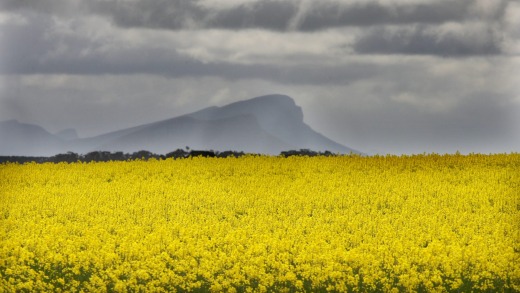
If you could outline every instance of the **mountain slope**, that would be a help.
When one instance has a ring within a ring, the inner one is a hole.
[[[56,154],[56,152],[64,152],[64,141],[58,137],[48,132],[41,127],[34,125],[22,123],[15,120],[9,120],[7,121],[0,122],[0,155],[4,155],[8,156],[13,155],[36,156],[48,156]]]
[[[316,151],[329,151],[340,153],[358,152],[335,142],[320,134],[304,123],[302,109],[296,105],[293,99],[284,95],[268,95],[233,103],[220,107],[209,107],[193,113],[165,120],[116,131],[93,137],[81,139],[69,139],[72,135],[54,135],[37,126],[8,121],[0,123],[0,155],[52,155],[60,152],[71,151],[79,153],[85,153],[96,150],[133,152],[141,150],[162,154],[188,146],[193,149],[199,149],[219,151],[231,150],[255,153],[276,154],[287,150],[310,149]]]
[[[301,107],[297,106],[291,97],[284,95],[267,95],[243,101],[236,102],[223,107],[212,107],[188,115],[191,117],[204,120],[210,120],[231,117],[235,115],[251,114],[256,117],[260,126],[269,133],[295,146],[299,149],[304,148],[311,149],[317,151],[328,151],[343,153],[358,152],[354,150],[337,143],[329,139],[310,128],[303,120],[303,113]]]
[[[62,139],[62,140],[69,141],[74,140],[79,138],[75,129],[69,128],[70,129],[65,129],[54,134],[56,136]]]
[[[240,115],[227,118],[206,121],[200,120],[187,116],[175,118],[155,123],[147,127],[142,128],[113,140],[101,146],[101,149],[108,150],[120,150],[128,152],[142,149],[151,151],[157,153],[166,153],[176,149],[188,146],[193,149],[232,150],[239,150],[247,152],[261,152],[276,153],[284,149],[289,149],[293,147],[264,131],[258,124],[255,117],[251,115]]]

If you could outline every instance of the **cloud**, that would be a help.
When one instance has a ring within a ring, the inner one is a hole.
[[[516,44],[504,30],[509,4],[504,0],[491,1],[479,0],[442,1],[340,1],[278,0],[232,1],[221,7],[217,5],[207,5],[208,1],[161,0],[147,1],[126,0],[120,1],[113,0],[71,1],[57,0],[25,1],[8,0],[0,4],[0,9],[29,16],[31,23],[48,15],[71,19],[100,18],[122,30],[134,29],[154,31],[168,31],[172,32],[226,30],[231,32],[264,30],[288,35],[297,32],[310,35],[334,29],[340,31],[350,27],[350,31],[345,31],[346,46],[350,52],[365,54],[402,54],[452,56],[485,55],[499,54]],[[362,31],[355,43],[348,40],[352,30]],[[204,54],[204,49],[196,49]]]
[[[197,4],[198,1],[172,0],[138,1],[99,1],[95,0],[87,4],[92,13],[102,15],[111,19],[118,25],[122,27],[136,27],[157,28],[177,30],[182,29],[197,28],[194,26],[200,26],[200,22],[206,18],[208,12]]]
[[[5,0],[0,3],[0,10],[8,11],[13,12],[30,11],[35,12],[55,15],[78,14],[85,12],[82,8],[87,8],[81,5],[81,0],[40,0],[36,1],[28,0]]]
[[[186,29],[228,29],[232,30],[251,29],[264,29],[276,31],[316,31],[342,27],[354,26],[358,27],[382,25],[423,24],[441,24],[451,22],[462,22],[467,20],[492,22],[501,20],[504,16],[507,4],[506,0],[490,1],[481,0],[389,2],[381,1],[321,1],[295,0],[262,0],[241,2],[221,8],[205,5],[200,1],[165,0],[147,1],[98,1],[90,1],[89,7],[92,11],[110,18],[118,25],[124,27],[138,27],[157,28],[173,30]]]
[[[6,0],[0,2],[0,120],[13,119],[39,124],[54,131],[75,126],[83,134],[92,134],[172,117],[209,106],[276,92],[291,95],[304,110],[306,121],[318,130],[343,143],[362,150],[388,152],[454,151],[458,149],[473,151],[519,151],[520,141],[516,127],[520,111],[518,99],[519,6],[518,1],[484,0],[437,1],[429,0],[332,0],[322,1],[300,0],[159,0],[147,1],[125,0]]]
[[[516,121],[519,111],[517,84],[510,75],[518,67],[499,56],[473,59],[453,58],[382,56],[369,56],[373,63],[343,64],[343,73],[338,69],[335,83],[318,83],[312,78],[306,84],[304,77],[297,77],[298,83],[290,83],[279,75],[269,79],[230,79],[223,76],[183,76],[171,78],[155,74],[80,75],[56,74],[9,76],[3,84],[5,88],[0,90],[0,120],[15,119],[41,125],[52,131],[75,127],[82,136],[89,135],[169,118],[204,108],[271,93],[283,93],[292,96],[303,109],[306,122],[318,131],[346,145],[370,152],[392,153],[453,152],[503,152],[518,151],[520,144]],[[356,77],[349,82],[339,82],[349,72]],[[319,75],[318,68],[313,74]]]
[[[482,91],[481,87],[468,94],[460,94],[458,88],[443,92],[448,96],[443,99],[436,98],[432,92],[409,92],[409,100],[394,100],[391,96],[403,94],[397,91],[371,92],[366,87],[377,87],[377,82],[369,82],[368,84],[358,83],[345,87],[319,92],[310,91],[312,95],[321,97],[302,107],[315,112],[310,123],[320,131],[344,144],[373,153],[391,153],[454,152],[458,150],[462,152],[505,152],[518,151],[520,142],[514,118],[519,112],[519,105],[514,103],[511,93],[504,95],[491,91]],[[428,83],[427,78],[417,78],[417,83]],[[342,94],[347,96],[343,99],[338,99]],[[432,104],[437,109],[432,109]]]
[[[473,2],[469,0],[453,1],[438,1],[415,3],[401,3],[385,4],[373,1],[358,2],[346,1],[308,2],[310,1],[273,0],[251,1],[220,9],[200,5],[199,1],[185,1],[179,0],[173,1],[160,0],[131,2],[97,1],[91,6],[96,12],[110,17],[117,25],[125,27],[141,27],[171,29],[202,28],[219,28],[235,30],[256,28],[279,31],[295,30],[302,31],[313,31],[346,26],[368,26],[389,24],[432,23],[443,23],[451,21],[459,21],[471,16],[471,6]]]
[[[105,16],[121,27],[132,27],[155,28],[172,30],[191,29],[210,29],[215,28],[235,30],[248,29],[264,29],[278,31],[296,30],[301,31],[312,31],[349,26],[369,26],[391,24],[437,24],[482,18],[484,11],[489,11],[490,5],[478,4],[483,1],[466,0],[452,1],[389,2],[375,1],[311,1],[303,0],[261,0],[240,2],[220,8],[216,6],[206,5],[201,0],[171,0],[137,1],[94,0],[86,2],[55,0],[29,1],[9,0],[0,6],[4,10],[25,10],[30,9],[47,13],[70,13],[75,9]],[[504,11],[497,8],[485,13],[488,18],[501,18]],[[497,1],[503,4],[507,1]]]
[[[361,54],[399,54],[422,55],[459,56],[484,55],[496,55],[502,52],[502,42],[503,40],[501,32],[498,28],[485,24],[478,23],[465,25],[453,24],[449,24],[441,26],[425,26],[421,25],[417,26],[393,28],[383,27],[378,27],[370,30],[366,33],[361,35],[354,43],[353,47],[355,52]]]
[[[0,37],[0,47],[3,53],[0,59],[0,74],[29,75],[33,74],[108,75],[149,74],[172,78],[216,76],[230,80],[245,79],[261,79],[291,84],[324,84],[347,83],[366,78],[378,72],[378,66],[359,62],[335,63],[322,61],[331,58],[325,47],[309,45],[311,52],[299,53],[291,43],[283,45],[282,36],[275,38],[269,33],[259,33],[254,36],[226,34],[203,34],[204,40],[199,40],[202,36],[186,34],[157,33],[142,31],[135,33],[131,30],[122,30],[96,18],[70,19],[53,18],[31,12],[25,12],[28,23],[2,26],[3,33]],[[280,50],[259,50],[251,40],[261,38],[273,41],[273,45]],[[231,42],[243,47],[236,48],[225,46],[207,47],[208,42],[217,44],[220,37],[233,35]],[[316,40],[331,41],[335,35],[326,34],[322,37],[308,38],[309,41]],[[201,58],[195,54],[201,48],[208,48],[210,56]],[[240,62],[233,57],[238,51],[244,56]],[[248,57],[247,55],[260,55],[264,58]],[[285,61],[285,56],[292,56]]]
[[[219,77],[229,80],[254,79],[260,79],[289,84],[345,84],[369,77],[378,73],[378,65],[354,63],[348,65],[326,66],[317,67],[309,64],[299,65],[280,66],[260,64],[237,64],[224,62],[212,63],[206,63],[170,52],[165,56],[166,52],[149,50],[145,56],[139,51],[128,51],[116,57],[103,56],[99,58],[92,56],[79,59],[56,59],[36,64],[20,64],[4,69],[3,74],[59,74],[82,75],[100,75],[104,74],[115,75],[150,74],[172,78],[197,77]]]
[[[364,2],[354,2],[354,4],[344,4],[341,2],[330,2],[326,4],[313,7],[306,16],[299,29],[309,31],[333,27],[350,26],[368,26],[392,24],[392,25],[422,23],[433,24],[443,23],[451,21],[459,21],[469,16],[470,1],[463,0],[461,1],[443,1],[412,3],[401,3],[385,4],[370,1]]]

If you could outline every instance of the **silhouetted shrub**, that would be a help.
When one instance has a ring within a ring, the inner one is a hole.
[[[144,160],[148,160],[152,158],[159,159],[174,158],[174,159],[200,156],[205,157],[216,157],[220,158],[235,157],[240,157],[246,155],[243,151],[231,151],[215,152],[211,150],[193,150],[187,151],[182,149],[178,149],[165,155],[160,155],[144,150],[139,151],[131,154],[121,152],[121,151],[112,153],[107,151],[93,151],[83,155],[72,152],[68,152],[63,154],[58,154],[51,157],[36,157],[14,156],[0,156],[0,163],[12,162],[13,163],[22,163],[34,162],[39,163],[52,162],[56,163],[63,162],[73,163],[74,162],[104,162],[111,161]],[[282,151],[279,155],[284,157],[295,156],[307,156],[311,157],[316,156],[332,156],[336,155],[329,151],[321,152],[317,152],[307,149],[297,150]]]
[[[189,154],[190,157],[196,157],[200,156],[205,157],[214,157],[216,156],[214,152],[213,151],[195,150],[191,150]]]
[[[322,152],[318,152],[307,149],[299,149],[301,150],[296,150],[282,151],[279,156],[287,157],[285,158],[292,156],[307,156],[311,157],[318,156],[330,156],[335,155],[329,151]]]
[[[111,154],[111,160],[114,161],[124,161],[128,159],[129,159],[129,155],[122,153],[124,152],[119,151]]]
[[[63,162],[71,163],[76,162],[80,159],[80,156],[76,153],[72,152],[68,152],[64,154],[58,154],[54,156],[49,158],[49,161],[52,162],[56,163]]]
[[[95,151],[85,154],[81,160],[85,162],[106,162],[111,160],[111,153],[107,151]]]
[[[135,152],[130,156],[130,158],[135,160],[136,159],[140,159],[147,160],[151,158],[156,157],[156,155],[148,151],[144,150],[139,150],[141,151]]]
[[[188,152],[183,150],[184,149],[178,149],[174,151],[166,154],[165,157],[168,158],[172,158],[176,159],[179,158],[183,158],[187,157],[189,153]]]
[[[216,154],[216,157],[221,158],[233,157],[237,157],[237,158],[245,155],[245,153],[244,152],[230,151],[223,151],[225,152],[220,152]]]
[[[19,163],[21,164],[33,162],[38,163],[44,163],[49,161],[49,158],[45,157],[39,157],[19,156],[0,156],[0,163]]]

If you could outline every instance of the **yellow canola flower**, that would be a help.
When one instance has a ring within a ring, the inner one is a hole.
[[[300,292],[319,291],[384,292],[422,291],[435,292],[458,291],[520,291],[520,177],[520,154],[468,155],[379,156],[291,157],[247,156],[239,158],[197,158],[123,162],[38,164],[0,164],[0,292],[31,291],[72,292],[173,292],[177,291],[236,292]]]

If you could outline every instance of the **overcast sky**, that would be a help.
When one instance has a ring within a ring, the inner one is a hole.
[[[0,5],[0,121],[11,119],[37,124],[52,132],[73,127],[83,137],[177,116],[209,106],[217,106],[266,94],[277,93],[290,95],[303,110],[306,122],[316,130],[344,145],[369,153],[478,152],[520,152],[520,1],[480,0],[185,0],[1,0]]]

